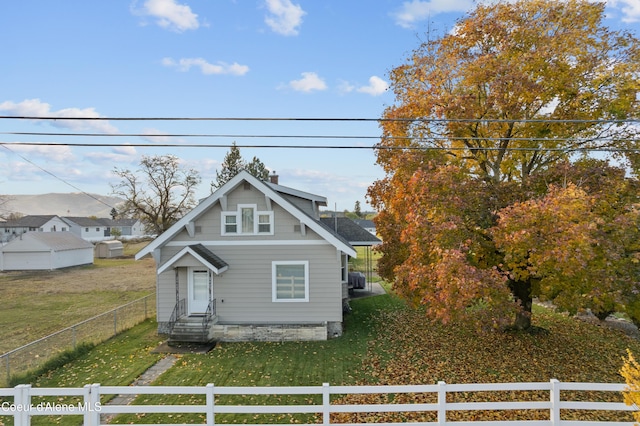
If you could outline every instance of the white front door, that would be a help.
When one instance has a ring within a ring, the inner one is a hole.
[[[191,268],[189,270],[189,277],[188,314],[202,314],[206,313],[210,298],[210,273],[208,270]]]

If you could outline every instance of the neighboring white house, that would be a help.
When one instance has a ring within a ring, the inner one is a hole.
[[[32,231],[39,232],[63,232],[69,230],[69,225],[61,218],[55,215],[28,215],[18,219],[4,222],[0,222],[0,239],[2,242],[6,242],[24,233]]]
[[[82,239],[70,232],[42,232],[32,231],[21,234],[0,248],[0,270],[4,271],[15,270],[51,270],[93,263],[93,244]]]
[[[348,294],[348,257],[356,257],[356,251],[348,240],[320,220],[319,207],[327,205],[327,198],[260,180],[244,170],[217,190],[137,254],[136,260],[150,254],[155,258],[157,270],[157,316],[159,332],[170,334],[170,340],[180,341],[237,340],[318,340],[340,335],[342,330],[344,304]]]
[[[91,242],[96,242],[110,240],[115,238],[111,231],[116,228],[120,233],[121,239],[129,239],[145,236],[144,227],[141,221],[137,219],[119,219],[115,220],[108,218],[70,217],[61,218],[68,224],[71,232],[84,239]]]
[[[95,242],[112,239],[109,230],[110,227],[101,220],[87,217],[65,217],[62,218],[68,225],[71,232],[77,236],[87,241]]]

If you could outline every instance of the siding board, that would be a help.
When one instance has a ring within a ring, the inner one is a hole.
[[[192,238],[184,228],[162,248],[158,266],[162,265],[187,245],[201,243],[227,263],[230,267],[220,275],[213,275],[213,297],[217,300],[216,311],[219,324],[314,324],[330,322],[342,323],[342,310],[343,288],[341,277],[341,254],[334,246],[307,226],[304,236],[299,230],[300,221],[275,202],[270,202],[274,217],[273,235],[222,235],[221,204],[217,202],[193,220],[197,231]],[[272,265],[273,261],[309,261],[309,302],[272,302]],[[175,271],[171,268],[157,276],[158,294],[158,322],[168,321],[175,304]],[[226,211],[236,211],[239,204],[255,204],[258,211],[268,211],[267,202],[263,193],[253,187],[247,189],[241,184],[227,194]],[[175,264],[179,268],[180,298],[187,298],[187,267],[198,261],[190,256],[186,256]],[[312,204],[304,205],[303,201],[289,199],[308,213],[313,213]]]

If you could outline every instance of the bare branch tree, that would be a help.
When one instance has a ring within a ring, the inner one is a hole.
[[[198,172],[193,169],[182,169],[178,157],[171,155],[166,156],[143,156],[138,170],[134,172],[129,170],[115,168],[114,173],[122,179],[118,184],[111,184],[113,194],[122,197],[125,201],[120,213],[141,219],[149,233],[160,234],[165,231],[196,205],[194,194],[195,190],[201,179]]]

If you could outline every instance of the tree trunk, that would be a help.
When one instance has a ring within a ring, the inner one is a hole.
[[[521,305],[521,309],[516,313],[516,317],[513,326],[514,329],[519,330],[526,330],[531,327],[532,305],[532,284],[530,279],[523,281],[517,281],[509,280],[509,286],[515,298]]]

